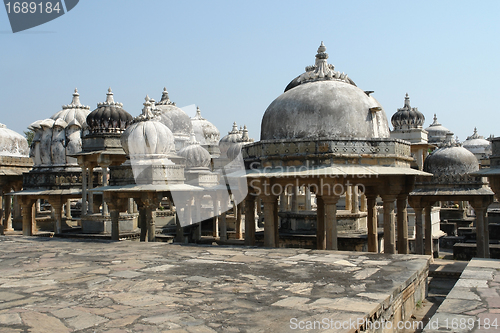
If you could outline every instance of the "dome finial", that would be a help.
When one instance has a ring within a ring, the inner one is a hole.
[[[75,88],[73,95],[72,101],[71,105],[77,106],[81,106],[82,104],[80,102],[79,98],[79,94],[77,88]]]
[[[201,117],[201,112],[199,106],[197,106],[196,114],[195,119],[203,119],[202,115]]]
[[[404,105],[405,108],[410,109],[411,109],[410,104],[410,100],[409,95],[410,94],[406,93]]]
[[[111,87],[109,87],[108,90],[107,94],[105,95],[107,95],[106,102],[107,103],[109,104],[114,103],[113,93],[112,92]]]
[[[239,132],[238,127],[236,123],[237,122],[233,122],[232,130],[228,133],[231,134],[238,134]]]
[[[160,100],[156,105],[174,105],[175,107],[175,103],[170,100],[169,98],[169,94],[165,86],[162,93],[162,96]]]

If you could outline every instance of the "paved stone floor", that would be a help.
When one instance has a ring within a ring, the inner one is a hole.
[[[444,332],[500,332],[500,260],[492,259],[485,259],[473,258],[469,263],[452,289],[430,320],[424,331],[425,333]]]
[[[108,242],[13,236],[2,236],[0,240],[0,332],[177,332],[314,332],[323,330],[293,330],[293,317],[300,321],[323,320],[349,320],[367,316],[377,311],[403,289],[418,271],[425,270],[429,263],[429,256],[372,254],[349,252],[319,251],[303,249],[275,249],[209,246],[188,246],[160,243],[141,243],[134,241]]]

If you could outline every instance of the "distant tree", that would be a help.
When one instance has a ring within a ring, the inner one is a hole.
[[[23,132],[27,140],[28,144],[28,146],[32,146],[31,145],[33,141],[34,136],[34,132],[32,130],[28,130]]]

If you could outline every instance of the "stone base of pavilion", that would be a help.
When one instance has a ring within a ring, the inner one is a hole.
[[[500,260],[490,259],[473,258],[462,273],[460,278],[456,283],[451,291],[430,320],[423,332],[425,333],[444,332],[496,332],[500,331],[499,295],[500,291]]]
[[[0,316],[3,330],[38,329],[42,331],[104,331],[117,326],[123,330],[153,332],[159,329],[198,332],[224,331],[228,327],[231,331],[264,332],[380,332],[398,331],[387,328],[411,324],[411,315],[425,297],[430,256],[400,255],[296,249],[270,249],[242,247],[223,247],[153,244],[134,242],[84,242],[55,240],[39,241],[30,237],[1,237],[0,242],[10,250],[2,253],[0,259],[7,259],[16,270],[4,268],[0,286],[7,291],[9,299],[1,304],[7,315]],[[67,295],[83,295],[86,297],[72,297],[69,304]],[[27,255],[29,260],[41,265],[26,265]],[[154,260],[150,258],[167,258],[169,262]],[[95,293],[97,281],[99,294]],[[375,329],[384,325],[385,330]]]
[[[82,233],[87,234],[111,234],[112,227],[111,226],[111,215],[93,214],[89,214],[81,217],[81,229]],[[122,213],[119,217],[119,228],[120,232],[128,233],[135,232],[140,232],[140,229],[138,227],[138,214],[126,214]]]

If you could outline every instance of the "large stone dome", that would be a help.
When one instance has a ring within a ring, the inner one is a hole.
[[[175,150],[174,143],[174,136],[169,128],[159,121],[159,117],[153,113],[152,105],[149,101],[149,97],[146,97],[142,114],[134,119],[134,123],[129,126],[121,136],[121,141],[123,148],[127,155],[134,159],[165,157]]]
[[[208,151],[200,145],[197,141],[193,132],[190,139],[189,145],[181,149],[178,153],[178,155],[184,157],[187,168],[208,168],[211,161],[211,157]]]
[[[0,124],[0,156],[22,156],[27,157],[29,153],[29,148],[28,143],[25,137],[18,133],[14,131],[7,128],[5,124]]]
[[[295,79],[288,85],[284,93],[274,100],[267,109],[263,117],[261,127],[261,140],[289,139],[358,138],[389,138],[390,132],[387,117],[383,109],[376,99],[370,96],[371,92],[366,92],[358,88],[346,74],[334,71],[334,67],[327,63],[326,47],[322,43],[318,50],[315,66],[306,67],[306,72]]]
[[[176,106],[175,103],[170,100],[166,88],[164,88],[161,100],[155,103],[156,109],[160,110],[161,122],[165,124],[171,130],[174,135],[185,135],[188,139],[192,130],[192,125],[191,118],[181,109]]]
[[[128,112],[123,109],[123,104],[114,101],[111,88],[108,88],[106,101],[98,104],[96,109],[89,114],[86,119],[86,120],[90,134],[117,133],[122,133],[132,121],[133,117]]]
[[[421,128],[425,121],[425,117],[416,107],[412,108],[410,105],[410,99],[408,93],[406,93],[405,100],[403,108],[399,108],[395,114],[391,117],[391,122],[395,130],[406,130],[416,128]]]
[[[445,142],[447,135],[447,134],[452,133],[450,130],[440,124],[437,120],[436,114],[434,114],[433,122],[430,126],[425,129],[428,133],[428,142],[432,144],[439,144]]]
[[[476,127],[474,128],[474,132],[472,136],[467,137],[467,139],[462,144],[463,147],[473,153],[476,157],[480,158],[485,157],[491,155],[492,149],[491,142],[487,140],[482,136],[478,135]]]
[[[242,134],[238,129],[236,122],[234,122],[232,128],[232,130],[228,132],[228,134],[223,137],[219,142],[219,146],[221,154],[221,156],[226,157],[229,149],[240,141],[242,137]]]
[[[433,178],[446,177],[452,178],[458,176],[464,176],[475,171],[479,170],[479,164],[475,156],[469,151],[462,147],[449,145],[444,147],[443,147],[436,150],[425,159],[424,164],[423,171],[428,172],[433,174]]]
[[[216,126],[201,116],[201,112],[198,106],[195,118],[191,118],[192,126],[195,135],[196,141],[198,141],[200,145],[218,145],[220,138],[220,133]]]
[[[80,103],[78,90],[75,88],[72,101],[70,104],[62,106],[62,110],[58,112],[51,117],[52,120],[60,119],[64,120],[66,123],[70,123],[75,118],[84,128],[86,125],[86,120],[87,116],[90,112],[90,107],[83,105]]]

